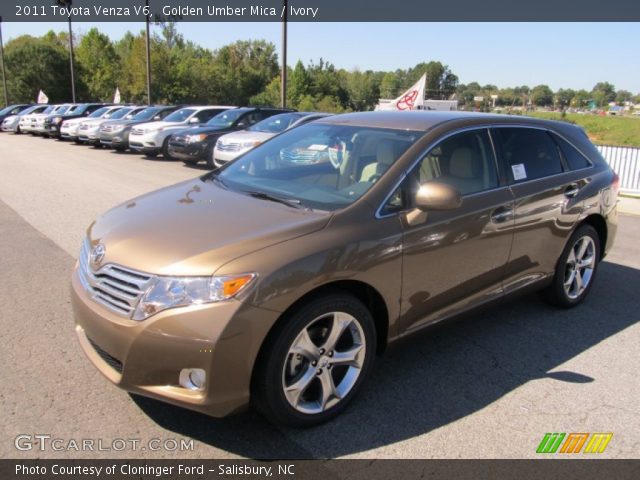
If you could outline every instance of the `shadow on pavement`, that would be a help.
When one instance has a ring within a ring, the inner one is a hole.
[[[590,296],[578,307],[571,310],[556,309],[544,303],[535,295],[520,297],[464,319],[418,335],[387,353],[377,364],[365,388],[347,410],[333,422],[310,430],[294,430],[274,427],[253,411],[223,419],[215,419],[145,398],[134,396],[136,402],[144,412],[162,427],[238,455],[255,458],[327,458],[351,454],[394,443],[418,436],[483,409],[503,396],[532,380],[550,378],[555,381],[581,384],[599,381],[578,372],[549,371],[635,323],[638,315],[628,302],[637,296],[637,287],[640,283],[640,270],[603,261]]]

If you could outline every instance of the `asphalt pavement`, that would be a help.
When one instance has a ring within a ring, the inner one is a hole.
[[[578,308],[560,311],[545,304],[535,295],[521,297],[410,339],[380,359],[368,384],[344,415],[327,425],[305,431],[274,427],[252,411],[224,419],[214,419],[155,401],[129,395],[107,382],[84,357],[76,341],[69,298],[69,279],[86,227],[103,211],[136,195],[205,173],[177,162],[154,160],[35,137],[1,134],[0,141],[0,327],[2,370],[0,396],[0,455],[4,458],[246,458],[530,458],[546,432],[613,432],[613,437],[601,458],[640,458],[640,323],[640,244],[640,216],[622,215],[616,246],[601,267],[589,298]],[[82,441],[93,441],[94,449],[82,448]],[[173,448],[182,442],[188,449]]]

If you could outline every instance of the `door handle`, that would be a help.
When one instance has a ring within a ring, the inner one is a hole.
[[[571,198],[575,197],[578,193],[580,189],[577,183],[572,183],[565,189],[564,194],[566,197]]]
[[[505,221],[510,219],[513,215],[513,209],[509,207],[501,207],[493,211],[490,218],[493,223],[501,223]]]

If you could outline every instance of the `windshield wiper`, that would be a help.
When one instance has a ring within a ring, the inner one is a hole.
[[[301,201],[297,199],[285,198],[272,195],[264,192],[258,191],[247,191],[246,193],[251,196],[255,198],[281,203],[290,207],[299,209],[304,208]]]

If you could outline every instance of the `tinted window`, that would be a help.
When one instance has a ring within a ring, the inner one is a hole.
[[[276,115],[259,122],[247,129],[251,131],[258,131],[263,132],[278,133],[286,129],[303,116],[298,113],[284,113],[282,114]]]
[[[200,122],[209,124],[209,120],[221,113],[225,111],[224,109],[207,109],[209,110],[204,110],[200,112],[196,115]]]
[[[571,171],[583,168],[589,167],[591,164],[584,155],[583,155],[570,144],[559,136],[555,135],[553,136],[558,144],[564,158]]]
[[[420,163],[415,177],[420,184],[433,180],[449,184],[455,188],[463,195],[474,193],[498,187],[498,180],[493,153],[487,130],[476,130],[455,135],[445,140],[432,149]]]
[[[498,128],[496,137],[500,140],[501,148],[508,176],[512,182],[520,182],[561,173],[563,169],[557,147],[547,131],[533,128]]]
[[[233,109],[220,113],[209,120],[207,123],[208,126],[224,128],[232,126],[242,115],[246,113],[246,110],[237,109]]]

